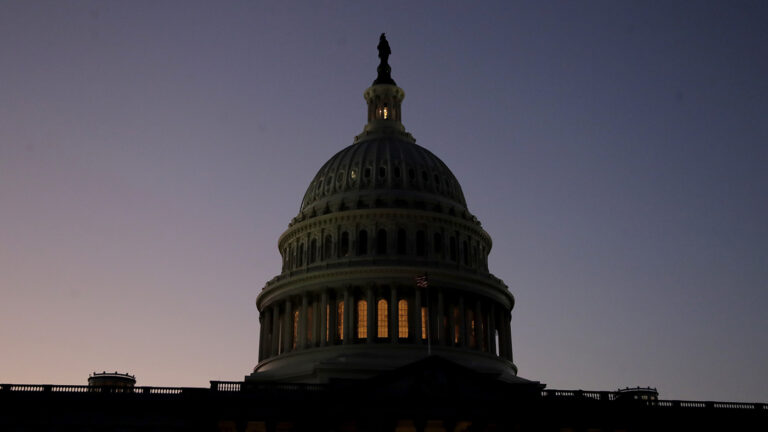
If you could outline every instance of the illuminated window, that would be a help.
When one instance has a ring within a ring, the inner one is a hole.
[[[297,310],[293,312],[292,338],[292,349],[295,349],[297,345],[298,333],[298,332],[299,311]]]
[[[427,319],[428,321],[427,312],[427,307],[421,307],[421,338],[423,339],[427,339],[427,328],[428,324]]]
[[[398,338],[408,338],[408,304],[405,299],[401,299],[398,303]]]
[[[389,114],[388,109],[385,104],[385,106],[383,108],[383,119],[387,119],[389,118]]]
[[[344,313],[344,302],[339,302],[337,306],[337,336],[339,340],[343,340],[344,334],[343,336]]]
[[[357,330],[357,338],[362,339],[367,338],[367,303],[364,299],[357,302],[357,313],[358,317]]]
[[[380,338],[384,338],[388,337],[388,305],[386,300],[382,299],[377,302],[377,336]]]

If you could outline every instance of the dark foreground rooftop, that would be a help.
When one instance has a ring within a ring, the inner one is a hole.
[[[656,400],[648,389],[625,389],[617,392],[542,389],[540,385],[509,384],[438,358],[428,358],[423,361],[367,380],[334,382],[326,384],[253,383],[212,381],[209,388],[175,387],[139,387],[129,388],[108,386],[0,384],[0,431],[49,430],[152,431],[212,430],[217,431],[409,431],[567,431],[768,430],[768,404],[702,401]]]

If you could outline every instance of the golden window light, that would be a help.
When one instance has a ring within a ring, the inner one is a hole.
[[[357,337],[361,339],[367,338],[367,301],[361,300],[357,302],[358,316]]]
[[[377,336],[380,338],[384,338],[388,337],[388,305],[386,300],[382,299],[377,302]]]
[[[401,299],[398,303],[398,338],[408,338],[408,303],[406,299]]]

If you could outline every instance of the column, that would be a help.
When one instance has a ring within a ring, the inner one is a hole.
[[[481,313],[482,311],[481,306],[481,302],[478,298],[475,303],[474,319],[475,321],[475,333],[476,349],[479,351],[484,351],[483,346],[487,347],[486,342],[485,334],[487,329],[486,328],[484,320],[483,321]]]
[[[458,299],[458,319],[460,335],[459,342],[462,347],[468,347],[469,345],[468,330],[469,324],[466,319],[466,312],[464,304],[464,298],[461,294]]]
[[[443,318],[445,313],[444,304],[444,296],[441,288],[438,291],[437,307],[436,316],[435,322],[437,327],[437,332],[440,345],[448,345],[448,337],[444,323]]]
[[[324,333],[321,332],[321,318],[320,314],[321,304],[319,303],[317,295],[313,295],[312,310],[313,308],[313,322],[314,320],[313,330],[314,338],[313,336],[312,346],[319,346],[321,340],[321,336],[324,337]]]
[[[497,354],[496,337],[496,330],[495,304],[491,303],[488,309],[488,321],[489,349],[490,354]]]
[[[279,355],[280,349],[278,344],[280,338],[278,333],[280,329],[279,320],[279,304],[273,303],[270,308],[272,315],[271,342],[271,356]]]
[[[338,313],[337,312],[337,304],[336,297],[335,293],[331,292],[330,291],[328,299],[328,309],[327,313],[328,319],[328,344],[333,345],[338,342],[337,333],[337,325],[336,327]]]
[[[261,362],[264,356],[264,346],[265,324],[264,326],[265,321],[265,317],[263,313],[259,317],[259,323],[260,327],[259,340],[258,345],[259,343],[258,356],[258,362]]]
[[[260,348],[261,356],[260,361],[271,356],[271,329],[272,319],[271,308],[265,308],[262,315],[263,319],[262,324],[262,337],[260,341]]]
[[[298,329],[299,340],[296,348],[302,349],[306,348],[307,340],[307,319],[308,301],[308,297],[305,292],[302,296],[302,301],[300,314],[299,319],[299,331]]]
[[[292,312],[293,312],[290,298],[285,301],[285,312],[283,332],[283,352],[290,352],[292,345],[292,320],[293,322]]]
[[[391,298],[390,305],[390,320],[389,325],[390,339],[392,343],[397,343],[398,333],[398,317],[399,319],[397,300],[397,290],[393,285],[390,289]]]
[[[328,296],[327,290],[323,290],[321,294],[320,305],[319,304],[320,312],[319,314],[320,318],[320,324],[319,328],[320,330],[319,345],[324,347],[327,343],[326,338],[326,334],[328,334],[327,320],[328,320],[327,314]]]
[[[351,344],[353,335],[352,334],[353,323],[351,319],[350,320],[352,306],[351,301],[352,296],[350,291],[350,287],[346,287],[344,290],[343,295],[344,308],[343,313],[343,344]]]
[[[367,343],[374,343],[377,334],[376,319],[375,313],[376,313],[375,297],[374,292],[374,286],[370,285],[367,288],[366,296],[367,300],[367,324],[368,326]]]
[[[421,309],[422,305],[421,298],[422,292],[423,290],[419,288],[414,288],[413,307],[413,312],[411,313],[413,325],[412,334],[411,332],[412,338],[417,344],[423,344],[422,335],[422,320]]]
[[[507,357],[510,362],[514,361],[513,360],[513,349],[511,337],[511,310],[507,315],[507,319],[505,327],[507,332]]]

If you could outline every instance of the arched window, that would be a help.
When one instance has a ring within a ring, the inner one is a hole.
[[[453,261],[457,261],[457,242],[455,237],[451,236],[450,239],[449,252],[450,260]]]
[[[407,253],[406,252],[406,234],[405,229],[400,229],[398,230],[397,239],[397,253],[402,255]]]
[[[357,336],[359,339],[363,339],[367,338],[368,333],[367,322],[367,300],[359,300],[357,303]]]
[[[360,230],[358,234],[357,251],[358,256],[367,254],[368,248],[368,238],[366,230]]]
[[[377,245],[377,254],[382,255],[387,254],[387,232],[383,229],[379,229],[377,233],[376,243]]]
[[[377,337],[382,338],[388,338],[388,304],[386,300],[380,299],[377,304]]]
[[[435,254],[438,255],[442,253],[442,247],[443,249],[442,240],[442,235],[439,233],[435,233],[433,237],[433,245]]]
[[[416,252],[417,256],[426,256],[426,245],[425,232],[422,230],[418,230],[416,233]]]
[[[337,337],[339,341],[343,340],[344,334],[343,335],[344,315],[344,302],[338,302],[337,307]]]
[[[326,315],[325,330],[326,328],[325,337],[325,341],[328,342],[330,341],[330,312],[331,314],[330,308],[330,304],[326,304]]]
[[[428,335],[428,331],[427,331],[429,323],[428,322],[428,314],[427,307],[423,306],[421,308],[421,338],[425,340],[427,339]]]
[[[299,312],[300,311],[296,310],[293,312],[292,329],[292,349],[296,349],[297,344],[298,340],[298,328],[299,316]]]
[[[313,238],[310,243],[309,257],[308,264],[312,264],[316,261],[317,257],[317,240]]]
[[[291,269],[292,271],[295,260],[294,251],[294,247],[292,243],[289,248],[288,261],[288,267],[290,271]]]
[[[462,253],[464,261],[464,266],[469,266],[469,250],[467,241],[465,240],[462,245]]]
[[[322,259],[326,260],[331,258],[332,256],[332,248],[333,244],[332,241],[332,237],[331,235],[327,235],[325,236],[324,247],[324,251]]]
[[[341,240],[339,249],[341,258],[342,257],[347,256],[349,252],[349,235],[347,232],[343,232],[341,236]]]
[[[299,267],[303,266],[304,252],[305,248],[303,243],[301,243],[298,248],[297,265]]]
[[[398,338],[408,338],[409,334],[408,329],[408,303],[406,299],[401,299],[398,303]]]

